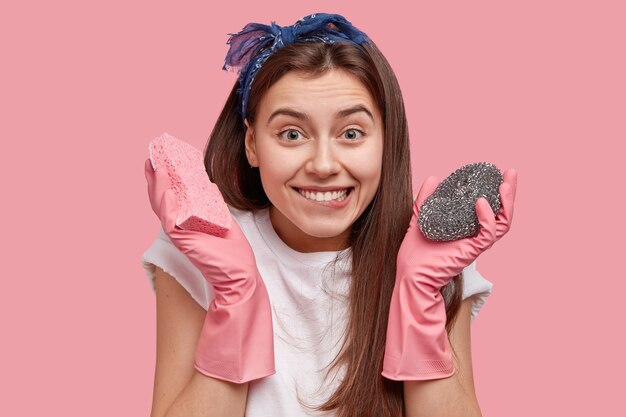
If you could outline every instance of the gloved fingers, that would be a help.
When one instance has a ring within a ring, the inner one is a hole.
[[[416,200],[416,204],[418,208],[422,205],[427,198],[433,193],[439,184],[437,177],[433,176],[429,176],[423,183],[417,196]]]
[[[193,230],[183,229],[176,224],[180,207],[178,203],[178,198],[171,188],[164,191],[160,205],[159,217],[165,232],[172,239],[179,241],[183,240],[190,241],[200,239],[214,240],[219,238],[207,233]],[[207,244],[210,246],[214,244]]]
[[[157,213],[161,221],[164,230],[168,236],[172,237],[172,235],[176,230],[176,222],[178,210],[178,204],[176,196],[171,189],[167,189],[162,195],[159,212]]]
[[[148,195],[152,210],[158,215],[158,205],[153,192],[154,186],[154,171],[151,165],[150,159],[146,159],[145,164],[144,171],[147,184]]]
[[[182,230],[181,228],[176,229],[176,219],[175,215],[179,209],[176,197],[172,191],[167,199],[173,199],[167,203],[165,207],[162,206],[164,198],[166,198],[165,193],[171,189],[171,183],[166,171],[162,169],[153,170],[149,157],[145,162],[145,175],[148,186],[148,192],[152,208],[166,230],[170,233],[176,230]],[[231,230],[229,230],[224,238],[231,240],[235,240],[245,238],[238,224],[233,220]],[[201,232],[197,232],[198,235],[214,236]],[[189,234],[195,231],[188,230]]]
[[[510,169],[505,172],[503,183],[501,184],[499,189],[501,198],[501,207],[496,218],[496,236],[498,240],[509,231],[513,219],[514,203],[516,194],[517,180],[517,173],[514,169]]]
[[[224,237],[219,237],[203,232],[192,230],[182,229],[176,224],[180,207],[176,196],[172,189],[168,188],[163,192],[161,201],[158,205],[159,209],[157,213],[165,232],[176,245],[183,245],[187,249],[196,244],[204,250],[222,251],[221,252],[229,251],[232,253],[239,253],[241,257],[240,262],[243,262],[244,256],[244,251],[248,249],[243,246],[244,241],[249,246],[247,239],[235,219],[233,218],[230,229]],[[169,182],[168,178],[161,178],[153,182],[157,183]],[[166,171],[157,169],[156,174],[160,171]]]
[[[434,176],[430,176],[423,182],[419,192],[414,203],[413,208],[413,216],[410,223],[410,228],[417,226],[417,222],[419,215],[419,209],[427,198],[432,195],[435,190],[439,184],[438,178]]]
[[[165,169],[161,169],[153,170],[150,159],[145,160],[145,174],[148,186],[148,193],[152,209],[160,219],[162,197],[165,191],[171,188],[169,177]]]
[[[478,248],[483,251],[491,247],[496,240],[496,222],[495,215],[487,199],[483,197],[479,197],[476,202],[476,213],[480,226],[479,232],[474,239],[478,244]]]
[[[144,167],[144,168],[146,180],[149,186],[151,184],[152,178],[152,174],[154,171],[152,168],[152,166],[149,158],[145,160]]]
[[[516,194],[517,182],[517,171],[513,168],[509,168],[503,175],[503,181],[511,186],[512,190],[512,194],[514,195]]]

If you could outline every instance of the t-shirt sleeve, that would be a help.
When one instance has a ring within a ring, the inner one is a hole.
[[[155,292],[155,271],[157,266],[176,279],[181,285],[192,297],[192,298],[207,311],[209,303],[214,297],[213,289],[200,272],[187,257],[184,253],[180,252],[165,233],[161,226],[158,235],[152,245],[143,253],[141,261],[153,292]]]
[[[471,323],[475,320],[479,312],[483,306],[487,298],[491,294],[493,287],[493,283],[486,279],[476,268],[476,259],[470,265],[463,269],[462,273],[463,277],[463,293],[462,298],[465,299],[475,295],[471,311]]]

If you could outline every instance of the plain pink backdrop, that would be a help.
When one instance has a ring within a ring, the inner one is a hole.
[[[626,138],[626,28],[622,1],[476,1],[407,3],[390,0],[382,2],[318,2],[309,7],[293,1],[221,2],[216,6],[206,2],[118,1],[100,2],[24,2],[3,4],[0,14],[1,69],[0,86],[2,209],[2,289],[0,293],[2,415],[149,415],[155,362],[155,299],[139,260],[156,236],[159,224],[149,206],[143,169],[149,141],[164,130],[203,149],[219,112],[237,76],[222,70],[228,32],[237,32],[250,21],[288,25],[307,14],[317,12],[339,13],[372,37],[394,67],[404,94],[411,136],[415,193],[427,175],[444,177],[466,162],[489,161],[504,169],[515,167],[519,175],[514,219],[510,233],[479,258],[478,269],[494,283],[494,291],[472,327],[473,359],[477,393],[484,416],[581,415],[623,416],[624,332],[624,181],[622,141]]]

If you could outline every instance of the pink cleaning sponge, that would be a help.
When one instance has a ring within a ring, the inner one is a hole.
[[[170,180],[171,187],[177,198],[179,209],[176,225],[182,229],[198,231],[221,237],[231,228],[232,217],[218,187],[210,181],[204,165],[202,152],[189,144],[166,133],[163,134],[151,141],[149,145],[150,158],[153,169],[161,168],[166,169]]]

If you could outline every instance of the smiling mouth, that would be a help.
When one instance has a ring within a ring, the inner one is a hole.
[[[312,201],[323,202],[328,202],[335,201],[340,202],[346,199],[355,187],[350,187],[342,190],[321,192],[304,190],[293,187],[291,187],[301,195],[306,198]]]

